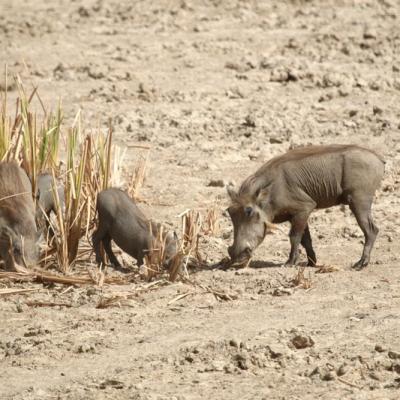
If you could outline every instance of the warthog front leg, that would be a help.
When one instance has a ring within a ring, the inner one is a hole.
[[[111,239],[109,235],[106,235],[102,240],[104,248],[109,259],[111,263],[116,269],[123,270],[122,266],[121,265],[115,255],[112,250],[111,243]]]
[[[307,222],[309,214],[298,214],[294,216],[291,220],[291,228],[289,234],[290,241],[291,245],[291,248],[288,261],[284,264],[287,267],[295,265],[298,257],[298,250],[300,243],[301,243],[307,227]],[[308,235],[311,243],[311,238],[308,231]]]
[[[361,269],[368,265],[370,258],[370,254],[379,231],[372,218],[371,212],[371,208],[373,197],[368,196],[367,198],[365,194],[362,194],[349,196],[349,205],[365,237],[365,241],[363,251],[361,258],[358,262],[353,265],[353,268],[357,269]]]
[[[102,257],[101,252],[100,245],[102,238],[102,233],[99,227],[93,234],[92,237],[92,242],[95,253],[96,259],[96,263],[99,264],[97,265],[104,264],[104,260]]]
[[[105,251],[112,265],[117,268],[122,268],[116,257],[112,251],[111,244],[111,239],[108,233],[108,229],[106,225],[99,224],[98,229],[94,232],[92,238],[92,242],[96,257],[96,261],[98,265],[104,264],[105,262],[102,256],[100,248],[100,244],[102,243]]]

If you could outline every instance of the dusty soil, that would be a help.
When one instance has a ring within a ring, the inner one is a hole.
[[[227,203],[224,187],[209,186],[212,180],[238,183],[271,157],[297,145],[325,143],[357,143],[379,150],[387,160],[386,176],[373,209],[380,232],[370,266],[358,273],[349,267],[361,254],[363,236],[347,207],[318,212],[312,217],[311,230],[320,263],[338,266],[337,272],[318,274],[308,267],[304,275],[311,280],[311,288],[291,287],[296,270],[281,268],[288,251],[287,226],[265,239],[249,269],[224,271],[210,268],[189,273],[196,286],[185,283],[151,286],[140,280],[124,287],[84,288],[19,284],[13,286],[34,288],[38,291],[0,298],[0,399],[239,399],[398,399],[400,391],[400,294],[399,247],[400,179],[400,65],[399,4],[396,0],[282,1],[195,0],[169,1],[86,1],[0,0],[0,29],[1,63],[7,63],[10,73],[19,73],[27,86],[38,85],[44,103],[52,108],[61,97],[67,122],[81,108],[87,126],[105,125],[112,117],[117,143],[127,150],[128,170],[145,153],[132,145],[151,145],[146,184],[141,193],[147,214],[178,229],[180,222],[178,214],[189,208],[207,209],[219,199],[221,229],[217,237],[204,237],[200,250],[210,265],[224,257],[233,234],[229,219],[221,213]],[[116,293],[121,300],[104,310],[96,306]],[[217,298],[210,290],[227,293],[228,300]],[[10,83],[10,96],[16,96],[15,87]],[[37,307],[40,302],[62,305]]]

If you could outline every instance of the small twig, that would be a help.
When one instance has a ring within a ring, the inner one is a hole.
[[[347,381],[340,377],[336,378],[342,383],[352,387],[356,388],[360,390],[362,389],[362,387],[358,385]]]
[[[72,306],[71,304],[67,303],[54,303],[50,302],[34,301],[26,301],[25,304],[32,307],[55,307],[57,306],[71,308]]]
[[[0,289],[0,296],[2,296],[16,294],[31,292],[39,291],[43,289],[39,288],[32,289],[34,288],[28,289],[19,289],[8,288],[4,289]]]
[[[183,294],[181,294],[177,296],[173,299],[167,303],[168,306],[186,297],[190,295],[195,294],[195,292],[191,291],[193,292],[188,291],[190,292],[187,292]]]

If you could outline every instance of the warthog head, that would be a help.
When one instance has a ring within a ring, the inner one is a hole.
[[[158,246],[159,241],[161,237],[162,238],[164,249],[164,257],[163,262],[165,267],[169,267],[171,262],[178,252],[178,241],[179,243],[178,237],[175,231],[166,231],[163,226],[159,223],[154,223],[156,222],[151,221],[150,226],[151,232],[153,236],[153,246],[159,247]]]
[[[175,232],[168,232],[166,236],[165,243],[165,262],[168,267],[170,263],[177,253],[178,251],[178,238]]]
[[[17,234],[13,229],[6,225],[0,226],[0,258],[4,263],[7,270],[13,270],[16,264],[28,267],[35,264],[37,262],[39,254],[38,243],[40,235],[34,231],[30,237],[23,237]]]
[[[227,189],[232,202],[231,206],[227,210],[232,220],[234,233],[234,240],[232,245],[228,249],[229,256],[234,264],[245,264],[251,257],[253,252],[261,243],[265,237],[268,229],[271,225],[267,220],[266,214],[262,207],[262,199],[265,198],[265,193],[260,191],[253,196],[241,196],[231,188],[229,186]]]

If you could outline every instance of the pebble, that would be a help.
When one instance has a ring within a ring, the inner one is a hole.
[[[279,144],[283,143],[284,140],[281,138],[274,136],[272,138],[271,136],[269,140],[271,144]]]
[[[250,366],[250,361],[247,355],[243,354],[239,354],[236,356],[236,360],[239,368],[243,370],[248,370]]]
[[[296,335],[291,341],[291,342],[296,349],[304,349],[310,347],[312,347],[315,343],[311,337],[300,335]]]
[[[369,88],[376,91],[380,90],[381,86],[379,82],[375,81],[369,83]]]
[[[211,179],[207,185],[209,187],[225,187],[226,185],[226,183],[221,179]]]
[[[356,115],[357,115],[358,111],[354,109],[353,109],[349,111],[349,116],[352,117]]]
[[[377,372],[373,371],[371,372],[370,372],[369,376],[373,379],[377,381],[381,381],[382,379],[381,377]]]
[[[273,296],[278,296],[276,297],[284,296],[288,296],[293,294],[293,289],[289,288],[279,287],[280,288],[275,288],[272,293]]]
[[[381,345],[377,344],[375,347],[375,351],[379,352],[381,353],[386,351],[386,349]]]
[[[388,353],[389,358],[394,359],[392,360],[396,359],[400,359],[400,353],[395,351],[390,350]]]
[[[230,374],[235,372],[235,368],[236,368],[232,363],[228,363],[230,364],[225,365],[224,370],[225,372]]]
[[[231,339],[230,338],[229,345],[236,348],[240,348],[241,341],[235,338]]]
[[[370,28],[366,28],[363,34],[363,38],[366,39],[376,39],[377,35],[376,31],[374,29]]]
[[[338,376],[342,376],[346,374],[348,372],[349,368],[346,364],[343,364],[338,368],[337,373]]]
[[[284,68],[279,67],[274,69],[271,72],[270,81],[273,82],[286,82],[289,80],[289,76],[288,71]]]
[[[255,115],[249,114],[245,117],[245,120],[243,124],[244,126],[254,128],[256,127],[256,120],[254,116]]]
[[[285,346],[281,344],[276,344],[268,346],[271,357],[272,358],[280,358],[284,356],[287,352],[286,346]]]
[[[333,372],[331,371],[325,371],[319,376],[321,376],[321,380],[326,381],[330,381],[335,380],[335,376]]]
[[[212,366],[213,371],[223,371],[225,367],[225,361],[221,360],[217,360],[213,362],[212,362],[211,366]]]

